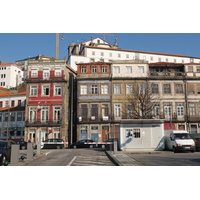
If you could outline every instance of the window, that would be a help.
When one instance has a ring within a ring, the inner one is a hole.
[[[0,122],[2,122],[2,113],[0,113]]]
[[[121,94],[121,85],[119,84],[114,84],[114,94]]]
[[[140,83],[142,84],[138,84],[139,95],[140,94],[145,94],[147,85],[145,84],[147,83]]]
[[[164,94],[171,94],[171,85],[169,84],[165,84],[163,85],[164,89]]]
[[[166,58],[166,62],[168,62],[168,58]]]
[[[18,100],[18,106],[21,106],[21,100]]]
[[[140,129],[133,129],[133,134],[134,138],[140,138]]]
[[[172,107],[171,103],[167,103],[165,104],[164,105],[164,111],[165,117],[166,119],[170,119],[172,114]]]
[[[32,68],[34,69],[31,69],[31,77],[38,77],[38,70],[36,68]]]
[[[121,56],[121,54],[118,54],[118,58],[122,57]]]
[[[14,113],[9,114],[11,115],[11,121],[15,121],[15,117],[17,115]]]
[[[138,66],[139,70],[140,73],[144,73],[144,66]]]
[[[107,66],[102,66],[102,73],[106,73],[107,71]]]
[[[82,104],[81,107],[81,116],[83,119],[87,119],[88,115],[88,111],[87,104]]]
[[[36,96],[37,94],[38,87],[36,86],[31,85],[30,88],[30,96]]]
[[[32,122],[36,121],[36,118],[37,114],[36,116],[37,112],[37,108],[35,107],[30,107],[29,112],[29,116],[30,122]]]
[[[121,104],[114,104],[114,113],[115,117],[120,118],[121,116]]]
[[[42,91],[42,95],[45,96],[49,96],[50,92],[50,86],[48,85],[43,85],[42,89],[43,87]]]
[[[131,137],[136,138],[140,138],[140,129],[125,129],[125,137],[127,138],[131,138],[129,137],[133,138]]]
[[[17,112],[17,121],[22,121],[22,112]]]
[[[126,84],[126,94],[130,94],[128,95],[133,94],[133,84]]]
[[[56,121],[56,122],[61,120],[61,108],[59,105],[58,107],[54,107],[54,121]]]
[[[3,101],[0,101],[0,108],[4,107],[3,106]]]
[[[194,84],[188,84],[188,95],[196,94],[195,93],[195,88],[194,90],[195,86]]]
[[[153,113],[152,113],[154,117],[159,118],[160,114],[160,105],[158,104],[154,104],[152,112],[153,110]]]
[[[49,118],[49,116],[48,118],[49,114],[48,107],[42,107],[41,112],[41,121],[47,122]]]
[[[97,67],[96,66],[92,66],[92,73],[96,73],[97,71]]]
[[[181,84],[175,84],[175,90],[176,94],[183,94],[183,85]]]
[[[103,104],[102,107],[102,117],[109,116],[109,113],[108,104]]]
[[[132,73],[132,66],[126,66],[126,69],[127,73]]]
[[[55,71],[55,76],[61,76],[61,68],[57,68],[56,66]]]
[[[158,94],[159,92],[158,84],[152,84],[152,93],[154,94]]]
[[[96,104],[92,104],[91,109],[91,116],[94,117],[96,118],[94,119],[98,118],[98,105]]]
[[[88,139],[87,128],[87,126],[81,126],[80,129],[80,139],[83,140]]]
[[[12,100],[11,103],[11,107],[14,107],[15,105],[15,100]]]
[[[92,51],[92,55],[95,55],[95,51]]]
[[[134,104],[127,104],[127,118],[129,119],[133,119],[134,117]]]
[[[190,116],[195,116],[196,115],[196,111],[195,104],[189,104],[189,112]]]
[[[92,88],[92,94],[98,94],[98,89],[97,85],[92,85],[91,90]]]
[[[43,78],[45,79],[49,79],[50,77],[50,72],[48,68],[44,68],[43,71]]]
[[[86,66],[82,66],[81,69],[81,73],[86,73]]]
[[[160,62],[163,60],[159,57],[158,60]]]
[[[8,116],[9,118],[8,114],[9,113],[4,113],[4,121],[8,121]]]
[[[120,73],[120,67],[119,66],[115,66],[114,69],[114,73]]]
[[[101,52],[101,56],[104,56],[104,52]]]
[[[109,53],[109,56],[112,57],[112,53]]]
[[[101,85],[101,94],[108,94],[108,85]]]
[[[54,95],[59,96],[61,95],[61,86],[59,85],[55,85],[54,88]]]
[[[177,112],[177,118],[179,119],[183,119],[184,117],[184,104],[182,103],[178,103],[176,104]]]
[[[81,95],[86,95],[87,93],[87,85],[82,85],[80,86],[80,90],[81,94],[80,92]]]
[[[129,54],[126,54],[126,58],[129,58]]]
[[[176,59],[174,59],[175,64],[176,63]]]

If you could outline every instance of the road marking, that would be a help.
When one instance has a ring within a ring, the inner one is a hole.
[[[75,160],[77,157],[76,155],[66,166],[71,166],[71,165]]]

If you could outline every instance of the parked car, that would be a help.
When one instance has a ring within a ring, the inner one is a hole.
[[[16,143],[14,141],[10,141],[0,140],[0,166],[4,164],[6,161],[9,162],[10,162],[11,154],[11,145]]]
[[[21,150],[23,150],[27,149],[27,142],[25,141],[15,141],[15,143],[21,145],[19,146]]]
[[[64,146],[64,141],[62,139],[52,138],[53,139],[48,139],[42,142],[41,143],[41,148],[45,149],[46,147],[46,149],[51,148],[62,149]]]
[[[84,143],[89,143],[94,142],[94,140],[84,139],[86,140],[81,140],[77,142],[73,143],[68,147],[73,148],[92,148],[95,146],[91,144],[86,144]]]

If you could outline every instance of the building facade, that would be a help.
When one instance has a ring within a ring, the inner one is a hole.
[[[69,45],[68,50],[68,63],[74,70],[78,70],[76,64],[80,63],[99,62],[111,62],[114,60],[145,60],[149,62],[150,63],[160,62],[181,63],[200,63],[200,58],[177,54],[164,53],[152,52],[142,51],[132,50],[122,49],[118,47],[118,43],[116,39],[113,45],[105,41],[100,38],[92,38],[91,40],[84,42],[80,44],[76,44],[73,42]]]
[[[25,126],[26,124],[25,140],[37,143],[39,139],[43,140],[51,138],[60,138],[64,140],[66,147],[72,141],[73,129],[72,131],[73,126],[72,125],[73,121],[72,116],[73,112],[72,111],[73,106],[68,106],[73,104],[72,96],[73,92],[69,90],[73,85],[75,72],[68,66],[66,64],[66,59],[56,59],[52,58],[44,59],[41,57],[36,58],[35,60],[28,60],[27,81],[26,79],[27,87],[27,98],[26,113]]]
[[[24,124],[25,114],[26,96],[26,92],[16,93],[14,94],[9,91],[2,90],[4,91],[0,93],[0,139],[4,139],[4,140],[8,139],[17,140],[23,140],[24,138],[25,125]]]
[[[5,63],[0,65],[0,87],[8,88],[15,88],[21,84],[23,83],[24,79],[23,71],[17,65],[13,63]]]
[[[112,91],[111,82],[111,67],[110,63],[98,62],[94,63],[81,63],[77,65],[77,115],[78,119],[77,126],[77,140],[85,139],[90,138],[97,142],[101,142],[106,140],[111,137],[111,89]]]

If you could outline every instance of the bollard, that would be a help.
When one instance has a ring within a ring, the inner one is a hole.
[[[18,144],[14,144],[12,145],[11,146],[11,165],[15,164],[19,162],[19,145]]]
[[[115,154],[117,151],[117,141],[114,141],[114,145],[113,150]]]
[[[32,143],[27,143],[27,159],[32,159],[33,157],[33,147]]]

